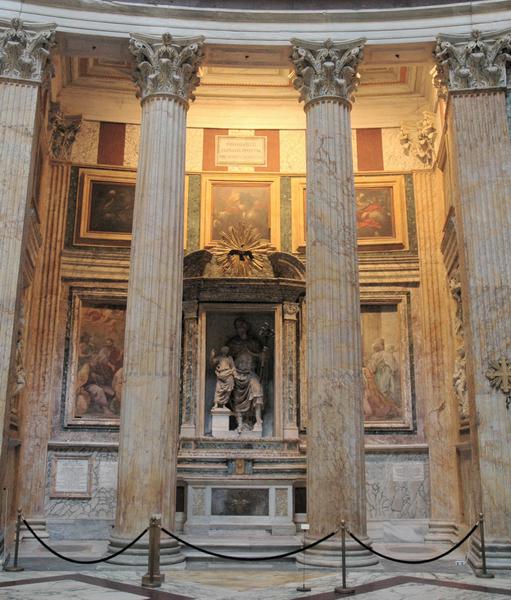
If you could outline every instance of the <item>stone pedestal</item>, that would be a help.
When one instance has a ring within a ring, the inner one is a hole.
[[[436,49],[438,80],[448,98],[446,115],[449,156],[452,162],[453,192],[459,248],[461,291],[463,309],[473,467],[472,471],[474,506],[484,513],[488,569],[511,568],[511,412],[506,407],[506,398],[511,380],[511,264],[509,257],[511,222],[511,204],[509,200],[511,185],[511,145],[506,114],[506,65],[511,55],[511,35],[507,32],[483,35],[475,31],[470,40],[454,36],[439,36]],[[477,536],[472,536],[468,559],[475,568],[481,568],[481,553]]]
[[[126,321],[123,401],[120,432],[118,494],[115,528],[109,550],[116,550],[147,527],[151,514],[162,514],[162,527],[174,529],[181,345],[184,195],[186,116],[189,101],[198,82],[197,72],[202,52],[202,38],[176,40],[169,34],[163,34],[161,41],[145,37],[131,37],[130,48],[136,59],[136,80],[142,102],[141,136],[136,189]],[[184,560],[174,540],[167,540],[161,554],[162,566]],[[133,547],[129,555],[130,564],[147,564],[147,540]],[[121,563],[127,558],[121,556],[117,561]]]
[[[214,408],[211,410],[212,422],[212,437],[224,437],[229,436],[229,423],[230,417],[232,413],[229,409],[220,407],[218,408]]]
[[[341,520],[345,520],[350,529],[367,542],[366,530],[365,477],[362,401],[362,364],[354,182],[352,160],[350,112],[351,95],[357,83],[356,71],[362,56],[364,40],[336,44],[329,40],[323,44],[294,40],[293,56],[297,77],[294,85],[300,92],[307,116],[307,370],[308,396],[307,467],[307,508],[310,527],[308,542],[315,540],[339,528]],[[340,539],[337,535],[327,543],[297,559],[311,565],[336,567],[339,562]],[[378,562],[371,553],[348,544],[349,564],[353,566],[366,566]]]
[[[22,281],[21,268],[24,249],[28,235],[27,217],[31,209],[30,204],[36,144],[36,130],[41,84],[47,78],[49,50],[54,43],[54,25],[38,25],[25,29],[20,19],[13,19],[10,24],[0,21],[0,40],[0,266],[0,464],[6,468],[11,459],[7,455],[12,449],[8,450],[5,434],[9,427],[3,425],[9,417],[9,405],[15,389],[24,384],[25,374],[19,379],[16,367],[23,371],[23,364],[17,364],[18,336],[19,303]],[[3,515],[4,507],[1,507],[2,527],[7,516]],[[9,497],[14,498],[14,492],[10,489]],[[9,485],[4,481],[3,486]]]

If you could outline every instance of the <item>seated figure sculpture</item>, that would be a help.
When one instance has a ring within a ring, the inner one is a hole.
[[[217,386],[215,397],[215,405],[227,405],[225,399],[229,386],[233,385],[228,405],[236,417],[237,431],[262,431],[262,416],[264,405],[264,392],[261,377],[261,373],[267,360],[268,349],[251,331],[250,323],[243,318],[237,318],[234,323],[236,335],[227,340],[219,357],[212,352],[211,359],[216,363]],[[225,362],[227,366],[229,356],[234,361],[233,380],[225,381],[224,372],[218,373],[219,361]]]

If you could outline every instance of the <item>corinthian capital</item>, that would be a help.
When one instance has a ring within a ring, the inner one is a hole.
[[[55,24],[30,24],[26,30],[21,19],[14,18],[9,23],[0,21],[0,25],[8,27],[0,31],[0,77],[11,79],[30,81],[39,83],[43,79],[46,69],[50,65],[49,60],[50,49],[55,43]]]
[[[470,37],[455,35],[438,35],[434,54],[437,71],[435,83],[438,87],[452,91],[501,87],[505,87],[507,82],[507,66],[511,61],[511,30],[483,34],[475,29]]]
[[[203,54],[203,36],[191,38],[175,38],[169,33],[164,33],[160,41],[154,38],[130,35],[130,49],[136,60],[134,79],[138,89],[138,95],[143,100],[152,95],[165,95],[172,96],[186,102],[196,99],[193,92],[199,83],[198,70]]]
[[[312,101],[327,98],[339,98],[347,102],[351,102],[352,96],[359,83],[358,66],[362,59],[365,39],[360,39],[344,42],[334,42],[329,39],[323,43],[311,42],[298,39],[292,39],[293,48],[291,58],[295,66],[296,75],[294,86],[300,93],[300,99],[307,104]]]
[[[51,158],[65,161],[70,160],[73,143],[81,126],[82,117],[77,115],[75,116],[65,116],[60,109],[60,104],[51,102],[48,118],[49,140],[49,149]]]

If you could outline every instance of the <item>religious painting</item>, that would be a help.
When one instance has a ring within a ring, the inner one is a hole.
[[[228,234],[231,228],[243,223],[254,228],[262,240],[266,240],[277,246],[279,241],[278,222],[278,178],[270,177],[229,175],[216,177],[214,179],[206,178],[204,189],[202,235],[204,245],[222,239],[222,234]]]
[[[374,175],[376,176],[355,176],[355,183],[356,221],[358,246],[365,250],[381,250],[406,249],[408,244],[407,231],[406,201],[405,196],[404,181],[402,176]],[[307,234],[306,197],[305,178],[295,178],[292,183],[293,237],[293,251],[304,252]]]
[[[411,423],[410,348],[406,313],[407,296],[401,296],[398,300],[389,298],[369,303],[363,302],[361,308],[362,341],[363,357],[363,408],[366,427],[375,428],[409,428]]]
[[[68,424],[82,424],[107,425],[118,424],[122,402],[122,388],[125,317],[125,302],[118,298],[98,298],[93,295],[84,295],[75,293],[72,303],[72,315],[70,347],[68,370],[67,403]]]
[[[99,169],[80,169],[79,190],[74,241],[77,245],[112,246],[129,246],[131,239],[135,194],[135,173],[126,171],[110,171]]]

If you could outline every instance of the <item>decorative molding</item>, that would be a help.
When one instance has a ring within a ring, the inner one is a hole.
[[[157,38],[138,35],[130,35],[129,47],[136,60],[134,79],[138,89],[138,95],[142,100],[155,95],[163,95],[173,97],[182,101],[187,105],[189,101],[195,99],[193,92],[200,82],[198,71],[203,54],[203,36],[184,38],[175,38],[169,33],[163,33],[160,43]]]
[[[359,83],[358,67],[363,57],[365,38],[342,42],[335,42],[328,38],[324,43],[311,42],[295,38],[290,41],[293,45],[291,59],[295,66],[296,75],[293,84],[300,94],[300,100],[306,105],[315,100],[328,99],[340,99],[348,103],[352,102],[352,96]]]
[[[460,35],[437,35],[436,46],[433,54],[436,61],[436,74],[434,78],[434,83],[442,92],[503,87],[507,85],[507,66],[511,61],[511,29],[498,32],[482,33],[478,30],[473,30],[471,38]]]
[[[434,114],[424,110],[423,115],[423,119],[419,121],[413,126],[402,124],[400,130],[400,142],[407,157],[412,152],[426,167],[432,167],[434,156],[434,146],[437,133],[435,125]]]
[[[82,119],[82,115],[70,116],[65,116],[60,109],[60,104],[51,102],[48,118],[49,140],[49,151],[51,158],[55,160],[70,161],[72,148],[74,142],[77,134],[81,127]]]
[[[41,83],[51,67],[50,57],[50,48],[55,45],[55,24],[30,24],[26,30],[23,23],[19,18],[12,18],[9,27],[0,32],[0,77],[4,78]]]
[[[296,321],[300,308],[299,303],[285,302],[283,304],[283,315],[285,320],[289,320]]]
[[[506,357],[502,356],[497,360],[489,360],[489,367],[485,374],[489,381],[491,386],[495,389],[502,392],[506,397],[506,407],[508,410],[511,405],[511,362]]]

